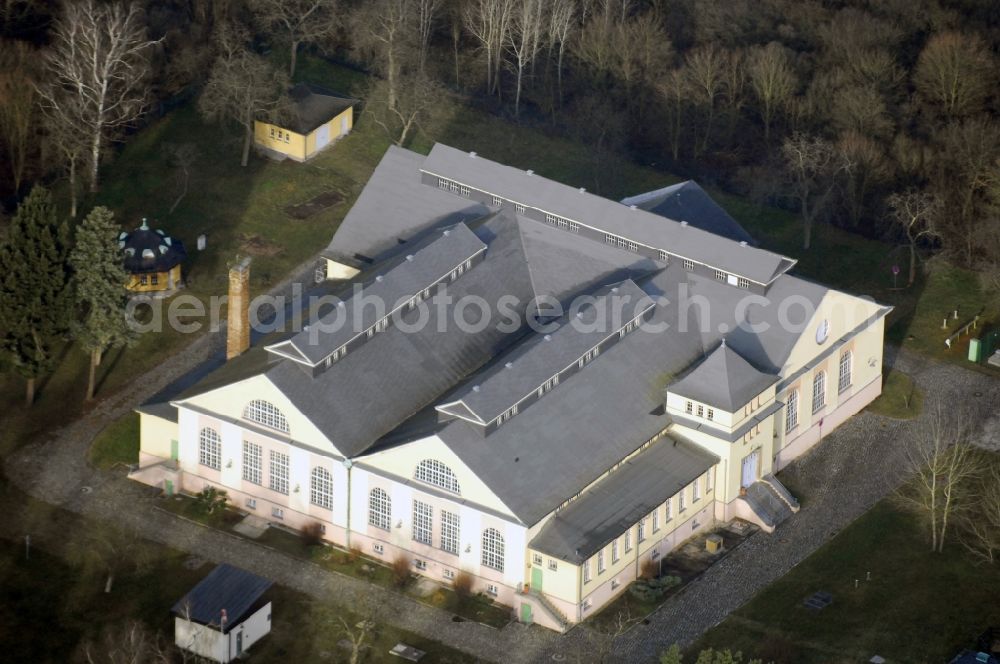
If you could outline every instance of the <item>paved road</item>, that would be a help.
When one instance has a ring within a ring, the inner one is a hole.
[[[149,539],[162,542],[216,562],[230,562],[318,598],[340,604],[356,590],[376,595],[390,610],[391,622],[484,660],[515,664],[550,660],[553,653],[567,654],[570,660],[593,661],[596,641],[588,628],[577,628],[562,637],[543,629],[512,624],[500,631],[470,622],[452,623],[450,614],[358,580],[336,574],[228,534],[187,522],[155,509],[156,500],[149,489],[124,478],[121,473],[97,471],[83,462],[91,440],[105,425],[181,377],[219,358],[221,335],[201,337],[161,367],[135,379],[133,385],[104,400],[92,412],[43,441],[24,447],[6,461],[5,471],[19,486],[42,500],[90,516],[134,525]],[[789,482],[808,489],[809,501],[772,536],[758,533],[652,615],[649,624],[637,626],[616,641],[613,661],[654,662],[658,653],[674,642],[690,643],[808,555],[830,537],[895,488],[900,481],[904,446],[925,424],[930,408],[922,417],[905,423],[865,413],[851,419],[785,472]],[[930,401],[967,406],[971,422],[986,433],[983,443],[996,438],[1000,425],[992,412],[1000,401],[1000,381],[951,365],[929,362],[907,353],[888,360],[915,377]]]

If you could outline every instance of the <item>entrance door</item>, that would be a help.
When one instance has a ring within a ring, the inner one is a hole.
[[[239,657],[243,652],[243,634],[242,630],[236,633],[236,656]]]
[[[521,622],[527,624],[532,624],[532,609],[531,605],[526,603],[522,603],[521,608]]]
[[[179,457],[179,444],[177,440],[171,440],[171,460],[177,461]]]
[[[745,457],[742,462],[742,470],[741,487],[747,487],[757,481],[759,474],[759,466],[760,452],[759,448]]]
[[[316,136],[316,151],[320,150],[328,144],[330,139],[330,128],[329,124],[325,124],[318,128]]]
[[[341,124],[340,135],[343,136],[348,133],[348,119],[346,114],[341,117]]]
[[[543,583],[543,570],[540,568],[532,567],[531,585],[532,589],[541,592]]]
[[[165,487],[164,485],[165,492],[168,497],[172,497],[174,493],[174,486],[172,480],[165,480]]]

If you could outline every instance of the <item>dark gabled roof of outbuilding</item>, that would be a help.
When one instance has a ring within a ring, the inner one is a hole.
[[[668,187],[626,198],[621,201],[624,205],[636,205],[640,208],[675,221],[686,221],[692,226],[738,242],[743,241],[755,245],[754,240],[746,230],[717,203],[695,181],[689,180]]]
[[[226,629],[219,629],[225,634],[245,619],[271,585],[271,581],[239,568],[224,563],[219,565],[173,606],[172,611],[175,615],[200,624],[220,627],[222,611],[225,610],[227,617]]]
[[[732,413],[741,408],[766,389],[778,381],[779,376],[760,372],[724,341],[692,370],[681,379],[668,387],[669,391],[701,403]]]
[[[630,459],[552,517],[533,538],[528,547],[553,557],[579,565],[717,463],[718,458],[697,446],[676,437],[664,437]]]
[[[336,93],[317,85],[306,83],[298,83],[290,90],[289,95],[293,104],[293,115],[289,129],[303,135],[308,134],[322,125],[328,122],[348,108],[356,104],[359,100]]]

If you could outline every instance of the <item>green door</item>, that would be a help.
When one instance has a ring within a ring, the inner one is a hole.
[[[179,457],[179,446],[177,440],[171,440],[171,460],[177,461]]]
[[[167,496],[173,496],[174,491],[173,482],[170,480],[165,480],[165,492]]]
[[[540,592],[543,588],[543,569],[534,567],[532,569],[531,585],[532,589]]]
[[[522,603],[521,610],[521,622],[527,624],[532,624],[532,609],[531,605],[526,603]]]

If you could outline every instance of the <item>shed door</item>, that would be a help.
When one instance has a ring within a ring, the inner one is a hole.
[[[320,150],[328,144],[330,140],[330,127],[328,123],[321,126],[317,129],[316,140],[316,150]]]
[[[243,652],[243,633],[241,629],[236,635],[236,656],[240,656]]]
[[[533,566],[531,577],[531,588],[537,591],[542,591],[543,587],[543,573],[542,569]]]
[[[342,136],[347,134],[349,130],[348,125],[348,118],[346,113],[341,116],[341,122],[340,135]]]

